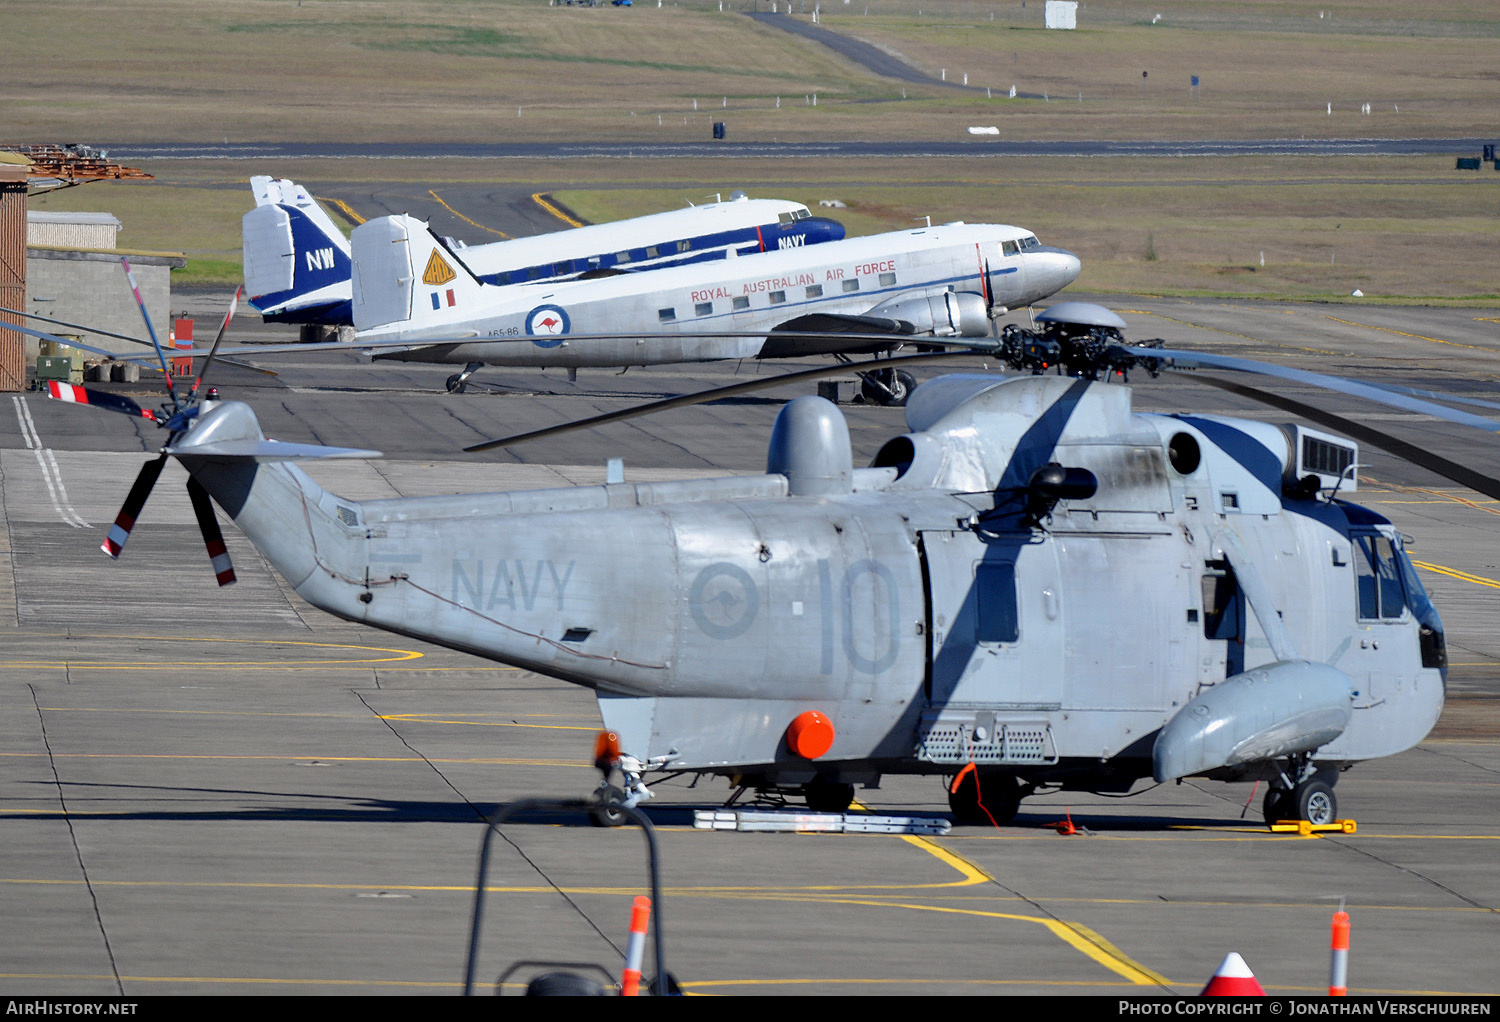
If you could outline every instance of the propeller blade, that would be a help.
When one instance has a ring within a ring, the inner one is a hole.
[[[798,381],[827,375],[834,371],[858,371],[862,369],[889,368],[961,357],[973,357],[973,352],[967,350],[870,360],[795,372],[673,397],[542,429],[488,441],[464,448],[464,452],[480,452],[521,443],[675,408],[694,405],[753,391],[771,388]]]
[[[239,286],[232,298],[229,307],[206,359],[190,389],[188,397],[190,402],[196,395],[203,379],[213,362],[219,346],[223,339],[243,292],[243,286]]]
[[[236,577],[219,527],[214,509],[208,493],[191,475],[187,483],[188,492],[219,586],[223,587],[236,583]]]
[[[143,466],[127,496],[123,505],[101,546],[102,550],[112,558],[118,558],[167,460],[164,454],[155,460],[147,463]]]
[[[133,294],[146,326],[153,347],[157,355],[174,411],[181,407],[177,396],[174,382],[163,351],[156,336],[152,322],[146,308],[137,282],[127,258],[122,256],[121,261]]]
[[[1496,499],[1500,499],[1500,480],[1483,474],[1369,426],[1288,397],[1232,381],[1195,373],[1192,378],[1210,385],[1295,414],[1427,469],[1451,481]]]
[[[147,419],[154,422],[160,421],[152,410],[142,408],[139,404],[125,397],[102,391],[90,389],[50,379],[47,384],[50,397],[69,403],[77,403]]]

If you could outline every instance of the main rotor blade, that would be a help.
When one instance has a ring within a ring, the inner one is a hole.
[[[154,328],[127,257],[122,256],[121,261],[130,286],[147,329],[152,345],[156,352],[165,381],[174,412],[180,409],[180,403],[177,396],[174,382],[164,353],[155,334]]]
[[[1300,416],[1403,459],[1461,485],[1500,500],[1500,480],[1483,474],[1359,422],[1285,396],[1212,376],[1194,373],[1192,378],[1216,387]]]
[[[1125,352],[1142,357],[1171,359],[1174,363],[1190,365],[1195,364],[1254,373],[1311,385],[1399,408],[1433,416],[1493,433],[1500,432],[1500,421],[1457,410],[1412,396],[1363,383],[1329,375],[1235,357],[1163,348],[1124,347]]]
[[[214,360],[215,356],[227,330],[243,291],[243,286],[238,286],[233,296],[228,309],[207,357],[191,387],[188,396],[190,401],[196,396],[203,379]]]
[[[236,578],[208,492],[190,475],[186,484],[196,518],[206,546],[219,587],[235,584]]]
[[[975,357],[973,352],[966,350],[870,360],[794,372],[672,397],[542,429],[488,441],[464,448],[464,452],[482,452],[498,447],[508,446],[680,407],[688,406],[821,376],[837,371],[857,371],[900,367],[962,357]]]
[[[147,419],[154,422],[160,421],[154,411],[144,408],[132,400],[125,397],[106,392],[63,383],[56,380],[48,380],[48,391],[51,398],[70,403],[77,403]]]
[[[143,465],[122,507],[101,546],[102,550],[112,558],[118,558],[134,527],[142,509],[167,460],[167,455],[163,454],[155,460]]]

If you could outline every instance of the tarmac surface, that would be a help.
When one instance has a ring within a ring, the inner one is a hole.
[[[0,418],[0,821],[0,877],[9,925],[0,930],[0,992],[10,995],[458,993],[464,974],[478,850],[487,814],[522,797],[581,797],[596,784],[589,762],[598,715],[586,690],[336,620],[303,604],[226,522],[238,585],[216,589],[175,464],[167,469],[119,563],[97,550],[133,476],[162,439],[153,426],[28,394]],[[1411,752],[1354,768],[1337,787],[1342,815],[1358,820],[1356,833],[1302,837],[1267,833],[1251,786],[1195,782],[1142,789],[1127,798],[1068,793],[1029,798],[1012,828],[961,828],[944,837],[724,833],[691,829],[691,809],[716,807],[730,794],[722,780],[664,782],[647,808],[660,839],[667,964],[690,994],[1196,994],[1227,952],[1239,951],[1271,994],[1325,992],[1329,915],[1343,903],[1352,917],[1351,993],[1493,995],[1500,933],[1500,524],[1498,503],[1363,447],[1358,500],[1387,515],[1415,539],[1413,553],[1449,631],[1449,703],[1435,732]],[[385,450],[385,460],[318,465],[321,482],[354,498],[601,482],[606,457],[623,456],[631,480],[762,470],[771,420],[793,389],[692,408],[478,457],[459,453],[465,443],[782,367],[721,364],[613,374],[483,370],[463,396],[442,392],[450,367],[374,363],[344,353],[263,358],[280,376],[216,367],[212,382],[256,407],[269,436]],[[1110,298],[1130,325],[1129,336],[1287,361],[1305,367],[1494,398],[1500,373],[1499,311]],[[494,857],[477,975],[486,986],[518,959],[597,963],[618,974],[632,897],[647,884],[639,831],[596,830],[579,814],[509,824]],[[1498,475],[1497,441],[1426,418],[1287,389]],[[1135,382],[1138,409],[1223,411],[1280,421],[1288,418],[1179,375]],[[873,812],[944,818],[947,807],[939,778],[890,778],[858,796]],[[858,464],[903,427],[900,409],[847,406]],[[220,295],[175,296],[211,324],[223,313]],[[281,340],[289,332],[244,322],[232,341]],[[1082,830],[1068,838],[1052,828],[1067,816]],[[121,387],[149,404],[151,387]]]

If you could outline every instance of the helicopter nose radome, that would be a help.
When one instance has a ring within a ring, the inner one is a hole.
[[[1073,253],[1060,249],[1045,248],[1032,250],[1026,254],[1027,264],[1026,270],[1027,281],[1038,301],[1059,291],[1076,280],[1081,271],[1081,260]]]

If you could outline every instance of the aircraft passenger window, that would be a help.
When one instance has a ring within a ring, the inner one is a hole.
[[[782,304],[786,302],[786,293],[782,290],[769,292],[769,300],[771,305]]]
[[[811,285],[806,288],[806,297],[810,299],[821,297],[823,293],[823,289],[821,285]]]
[[[860,288],[859,279],[847,279],[842,282],[842,290],[846,293],[858,291]]]
[[[495,275],[494,281],[496,285],[506,285],[510,283],[511,274],[508,272],[503,272]]]
[[[676,321],[675,308],[665,308],[659,310],[659,321],[666,322]]]
[[[658,257],[659,253],[659,250],[657,246],[648,246],[646,249],[646,258],[650,259]]]
[[[1398,620],[1404,615],[1407,603],[1401,577],[1401,571],[1390,538],[1379,535],[1355,536],[1355,563],[1359,618],[1369,620]]]
[[[879,283],[881,287],[887,287],[896,285],[896,274],[891,271],[886,273],[881,273],[879,279]]]
[[[978,597],[978,615],[976,640],[980,642],[1015,642],[1018,638],[1018,611],[1014,564],[1009,562],[976,564],[975,580]]]
[[[700,316],[706,316],[711,314],[713,310],[713,306],[711,302],[706,303],[698,303],[695,307],[695,315]]]
[[[745,296],[742,296],[733,298],[732,305],[734,311],[739,311],[748,310],[750,303],[749,298]]]
[[[1002,254],[1006,256],[1013,256],[1019,254],[1019,245],[1014,241],[1003,241],[1001,244]]]
[[[569,273],[574,269],[570,262],[560,262],[554,265],[554,272],[559,275],[563,275]]]
[[[631,256],[628,251],[617,253],[615,257],[616,265],[627,263],[631,260]]]
[[[676,248],[678,252],[683,252],[690,251],[692,247],[692,243],[691,240],[681,240],[676,243]]]

